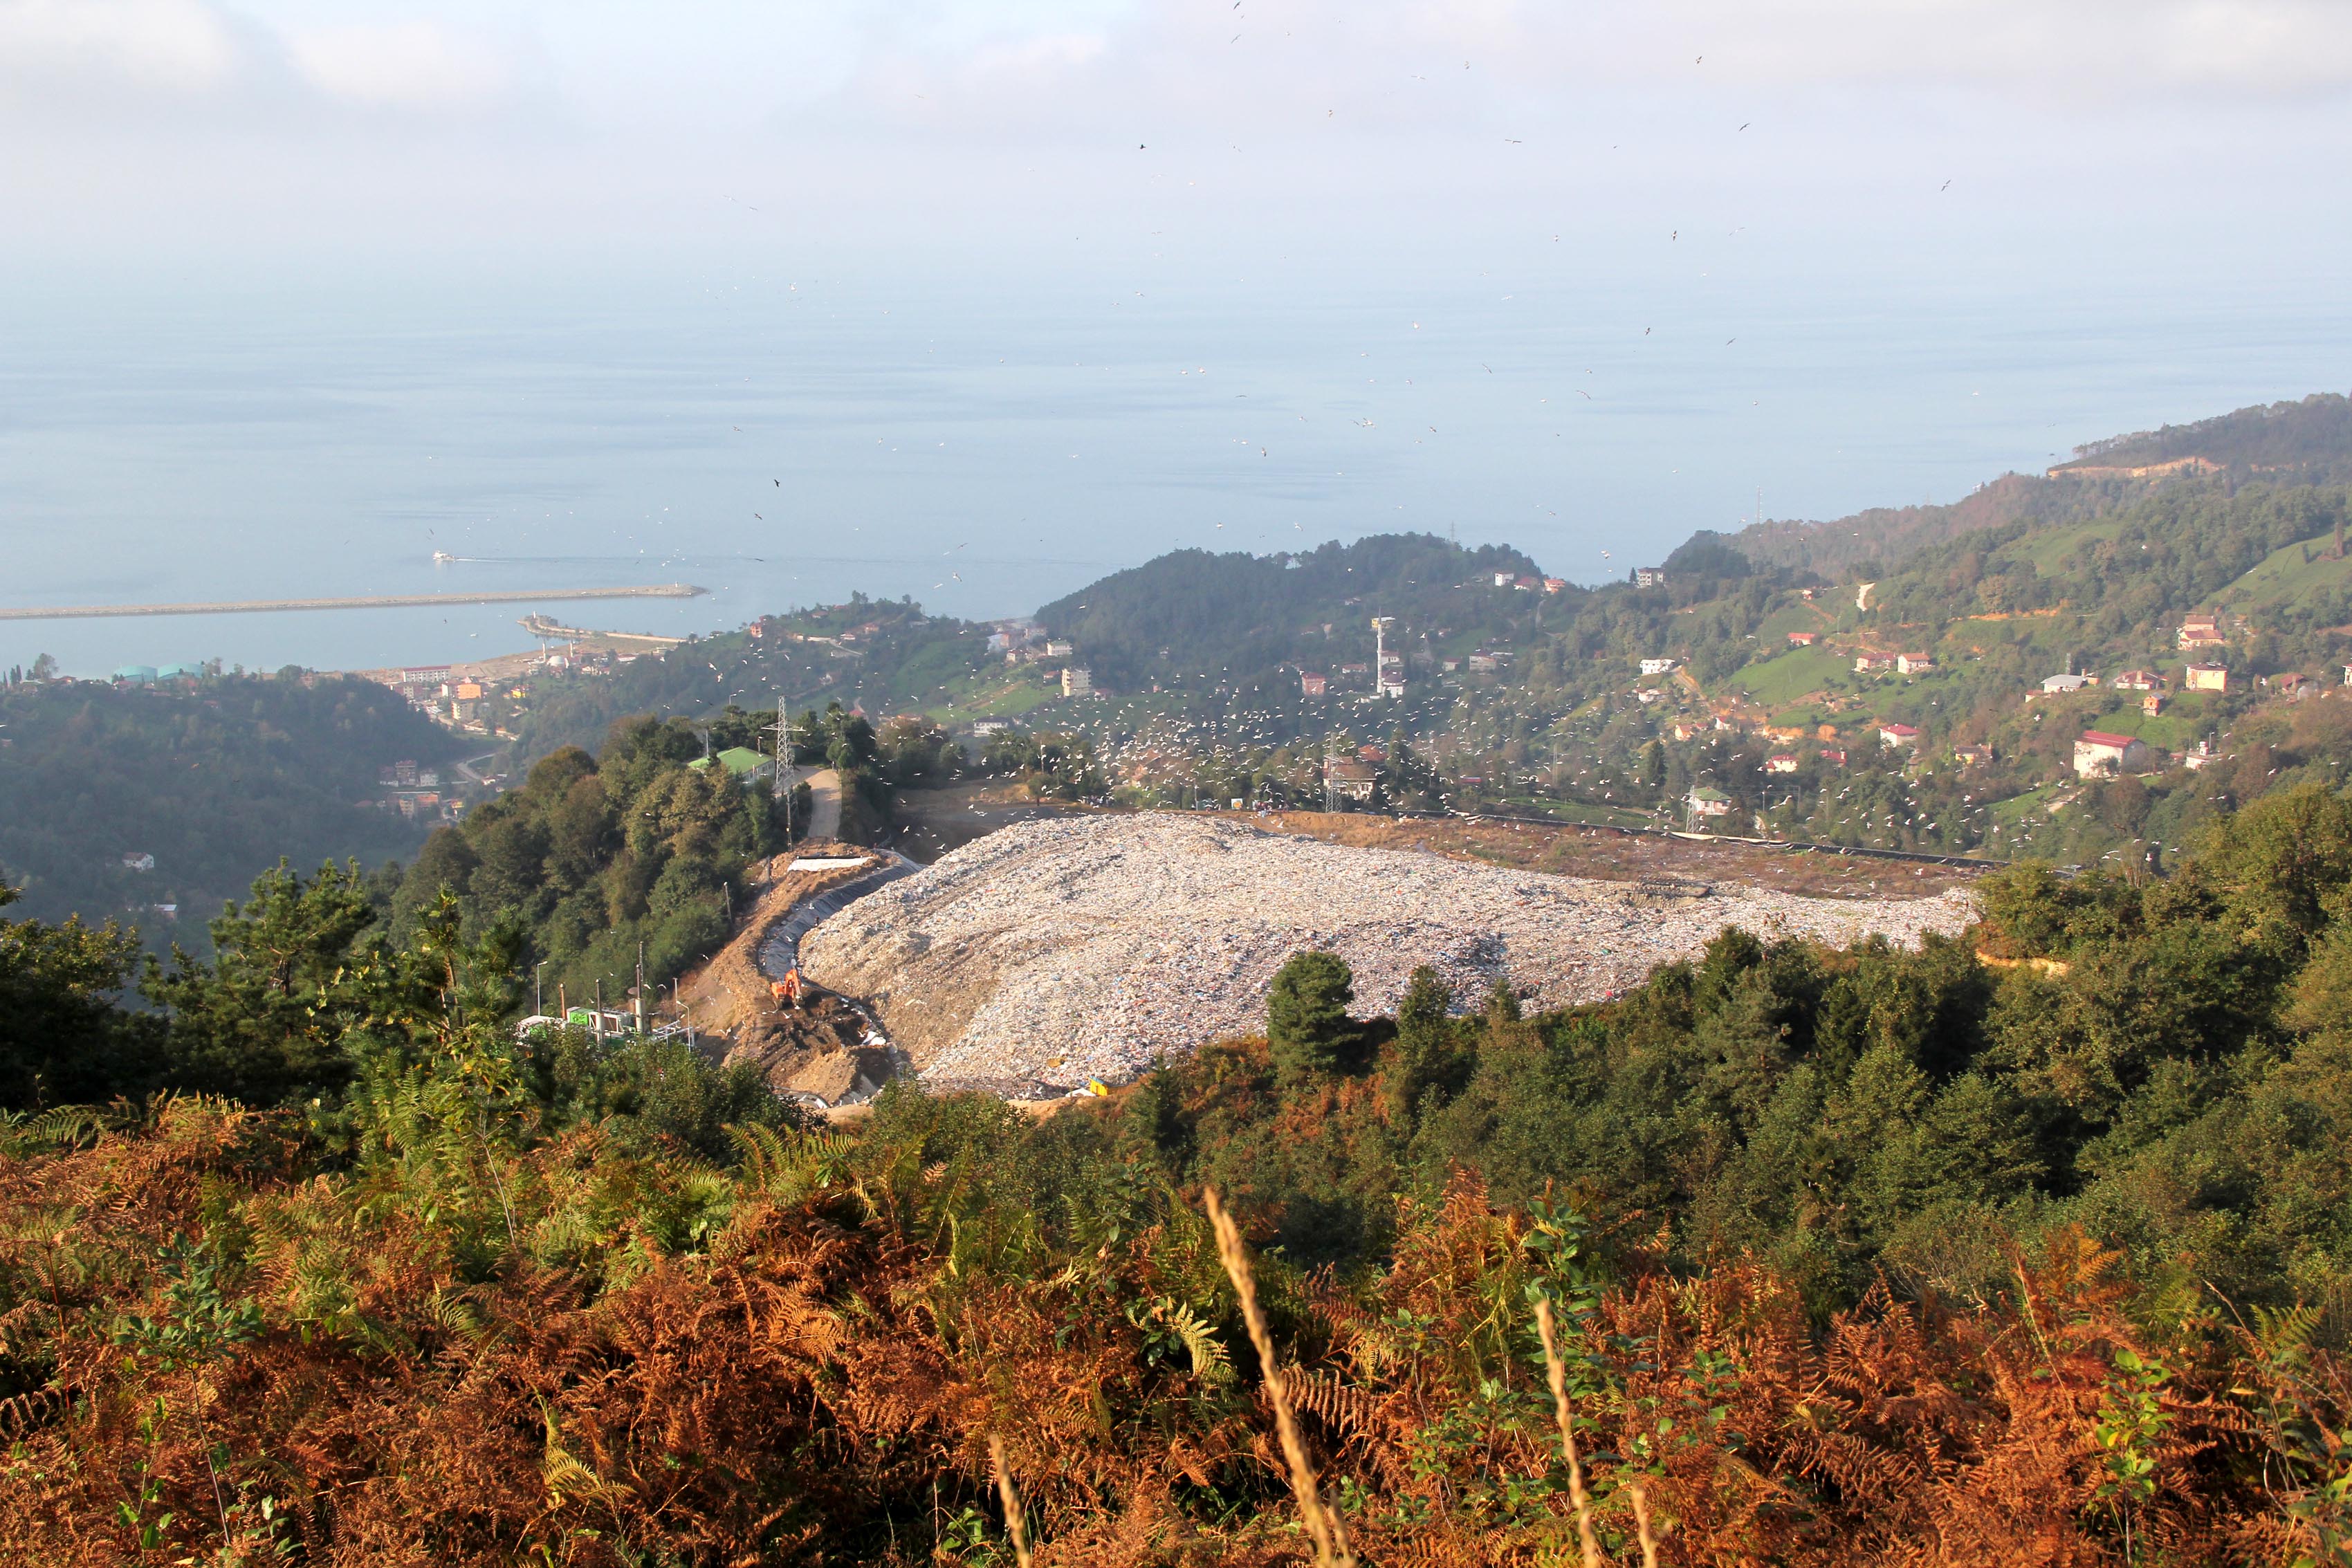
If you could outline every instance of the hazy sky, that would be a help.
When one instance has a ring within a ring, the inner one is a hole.
[[[1271,229],[1348,244],[1385,235],[1404,253],[1436,236],[1553,232],[1628,267],[1675,235],[1734,236],[1795,267],[1886,237],[1979,246],[1990,265],[2025,247],[2168,245],[2189,256],[2314,263],[2346,237],[2342,172],[2352,147],[2352,3],[2329,0],[1701,0],[1664,5],[1283,0],[0,0],[0,194],[16,246],[68,254],[135,243],[236,253],[282,246],[660,246],[755,219],[808,244],[981,246],[1003,253],[1144,237],[1213,247]]]
[[[1401,528],[1514,543],[1580,581],[1616,574],[1702,528],[1955,496],[2008,468],[2038,469],[2076,442],[2345,385],[2352,340],[2352,0],[0,0],[0,537],[13,537],[11,594],[60,604],[372,591],[430,578],[436,548],[583,582],[671,559],[719,594],[677,611],[708,625],[862,589],[973,615],[1016,612],[1176,546],[1265,550]],[[503,610],[479,621],[268,617],[268,624],[26,623],[14,641],[89,668],[214,653],[254,665],[457,657],[518,636]]]

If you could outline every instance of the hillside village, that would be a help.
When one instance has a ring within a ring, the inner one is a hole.
[[[1039,798],[1149,804],[1517,812],[1572,821],[2008,858],[2160,860],[2215,798],[2245,793],[2239,764],[2259,755],[2264,777],[2340,766],[2352,585],[2339,539],[2347,503],[2326,455],[2339,397],[2170,431],[2172,446],[2211,436],[2213,459],[2136,476],[2071,468],[1997,481],[1953,508],[1877,515],[1880,558],[1846,559],[1866,529],[1763,524],[1738,537],[1704,534],[1613,586],[1578,587],[1517,555],[1393,536],[1265,559],[1184,552],[1109,578],[1025,617],[972,624],[866,599],[789,613],[654,653],[541,664],[514,685],[498,726],[520,758],[579,741],[632,707],[702,714],[740,740],[780,704],[806,723],[836,703],[887,736],[898,786],[983,776]],[[2304,453],[2299,465],[2231,464],[2230,443],[2257,439]]]
[[[475,664],[363,672],[447,739],[364,759],[368,781],[344,799],[413,831],[461,818],[565,744],[593,747],[629,713],[677,714],[729,775],[754,784],[772,773],[778,709],[790,716],[796,763],[845,767],[852,825],[936,821],[923,792],[980,784],[997,800],[1213,809],[1465,813],[1948,855],[2161,867],[2214,810],[2300,780],[2342,779],[2352,749],[2352,570],[2342,543],[2348,503],[2330,443],[2345,400],[2322,398],[2168,431],[2160,472],[2076,465],[1994,482],[1956,507],[1696,536],[1660,562],[1596,589],[1564,581],[1512,549],[1389,535],[1270,559],[1182,552],[1116,575],[1029,615],[973,623],[867,598],[768,615],[736,631],[685,640],[597,632],[530,617],[536,650]],[[275,680],[305,690],[331,678],[296,669],[254,677],[204,665],[120,669],[105,686],[152,704],[219,705],[224,682]],[[2300,453],[2296,465],[2231,463],[2231,442]],[[65,694],[78,683],[20,669],[10,690]],[[180,902],[123,884],[134,910]]]

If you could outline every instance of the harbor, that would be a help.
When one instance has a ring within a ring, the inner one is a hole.
[[[704,595],[709,590],[690,584],[667,584],[527,591],[495,591],[253,601],[76,606],[0,607],[0,621],[64,620],[182,615],[222,615],[265,612],[334,611],[632,599],[690,599]]]

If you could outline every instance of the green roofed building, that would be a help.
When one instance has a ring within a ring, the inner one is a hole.
[[[769,767],[771,759],[750,748],[738,747],[727,748],[717,753],[716,759],[730,776],[748,780],[752,776],[760,773]],[[688,764],[689,768],[698,769],[708,767],[712,758],[697,758]]]
[[[118,682],[142,684],[152,683],[157,679],[157,672],[154,666],[140,665],[124,665],[114,671],[112,678]]]

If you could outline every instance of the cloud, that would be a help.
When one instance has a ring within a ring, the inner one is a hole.
[[[1781,0],[1776,4],[1731,4],[1725,0],[1683,0],[1645,15],[1652,42],[1675,41],[1683,47],[1660,62],[1669,69],[1712,69],[1731,79],[1894,85],[1927,81],[1959,81],[2041,91],[2075,89],[2105,96],[2196,89],[2265,93],[2336,89],[2352,85],[2352,10],[2338,0]]]
[[[58,77],[112,76],[145,88],[184,92],[214,89],[236,73],[240,53],[233,30],[218,13],[199,0],[0,0],[0,77],[47,82]]]
[[[1108,52],[1108,41],[1097,35],[1052,35],[989,43],[973,50],[963,62],[964,71],[972,78],[1006,78],[1028,87],[1040,78],[1048,78],[1093,64]]]
[[[385,25],[359,25],[297,30],[285,39],[288,57],[303,79],[331,98],[371,109],[441,110],[467,106],[492,99],[508,89],[509,74],[494,52],[431,21],[419,20]]]
[[[259,222],[290,232],[380,225],[400,234],[691,224],[754,196],[763,223],[796,235],[962,214],[1013,231],[1040,214],[1112,214],[1152,235],[1174,222],[1247,232],[1271,215],[1313,228],[1421,211],[1512,224],[1529,213],[1613,214],[1686,238],[1696,211],[1781,233],[1803,223],[1873,223],[1890,190],[1958,186],[2026,220],[2074,213],[2084,198],[2137,204],[2161,181],[2259,211],[2300,177],[2270,152],[2293,144],[2321,163],[2352,147],[2352,121],[2327,95],[2352,89],[2352,0],[1652,0],[1591,6],[1538,0],[740,0],[655,8],[639,0],[0,0],[0,138],[40,137],[47,157],[0,162],[0,211],[67,232],[163,208],[232,235]],[[321,193],[366,193],[363,211]]]

